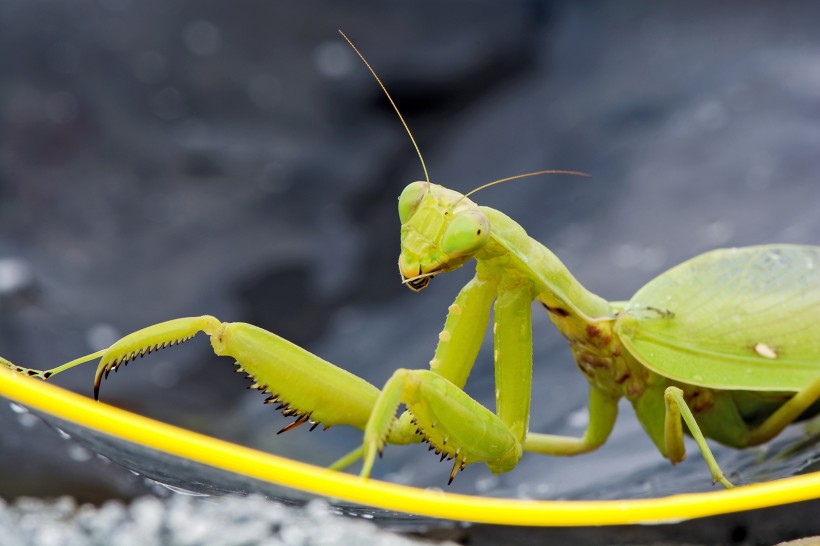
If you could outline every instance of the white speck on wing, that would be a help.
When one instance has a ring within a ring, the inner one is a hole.
[[[757,343],[754,347],[755,352],[759,355],[766,358],[773,359],[777,358],[778,355],[775,349],[770,346],[763,343]]]

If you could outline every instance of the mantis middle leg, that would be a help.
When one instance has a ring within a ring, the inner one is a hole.
[[[524,444],[524,451],[557,456],[571,456],[593,451],[602,445],[607,439],[611,433],[617,416],[618,406],[618,398],[611,395],[591,385],[588,401],[589,424],[583,436],[579,437],[565,436],[534,433],[529,433]]]
[[[712,474],[714,482],[719,483],[728,489],[735,486],[726,478],[709,447],[701,430],[691,410],[685,402],[683,391],[679,387],[671,386],[664,391],[664,399],[666,406],[666,411],[664,423],[664,440],[667,457],[675,464],[682,461],[685,457],[685,450],[683,439],[682,418],[697,444]]]

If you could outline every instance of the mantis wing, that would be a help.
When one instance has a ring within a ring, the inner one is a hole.
[[[768,245],[711,251],[700,255],[669,270],[650,282],[636,293],[616,322],[616,331],[627,349],[648,368],[671,379],[712,388],[766,391],[798,391],[820,375],[820,246]]]

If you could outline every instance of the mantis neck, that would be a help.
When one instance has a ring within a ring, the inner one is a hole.
[[[515,274],[530,281],[533,286],[533,298],[541,303],[548,311],[561,332],[570,339],[574,339],[590,325],[599,324],[615,317],[611,304],[588,290],[574,277],[563,263],[547,248],[527,235],[526,231],[512,219],[497,210],[486,207],[480,207],[491,223],[493,235],[487,246],[476,256],[480,267],[485,266],[496,270],[501,275]]]

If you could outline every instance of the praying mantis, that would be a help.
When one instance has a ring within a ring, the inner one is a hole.
[[[660,454],[675,464],[685,458],[684,433],[692,434],[715,481],[732,488],[704,438],[738,448],[764,444],[793,422],[820,412],[820,340],[812,331],[820,321],[820,246],[772,245],[716,250],[688,260],[653,279],[626,302],[609,302],[583,288],[554,253],[533,239],[512,218],[469,198],[488,184],[463,194],[431,182],[415,141],[426,179],[409,184],[398,197],[401,249],[398,264],[403,283],[419,292],[436,276],[475,262],[475,274],[451,304],[429,369],[397,369],[381,389],[273,333],[243,322],[223,322],[212,316],[186,317],[151,325],[126,336],[105,349],[45,371],[20,367],[0,357],[0,365],[44,380],[84,362],[99,359],[94,381],[94,396],[109,373],[137,357],[206,333],[216,354],[230,357],[285,415],[296,418],[281,433],[310,422],[311,428],[349,425],[363,430],[363,445],[333,466],[339,468],[362,458],[361,476],[368,477],[384,445],[427,442],[442,459],[454,460],[449,482],[467,465],[481,462],[497,474],[513,470],[526,452],[562,457],[594,451],[606,441],[615,423],[619,399],[626,398]],[[543,309],[568,342],[577,367],[589,382],[589,425],[581,437],[558,436],[529,430],[532,371],[532,302]],[[484,406],[463,391],[492,315],[496,396],[495,412]],[[492,184],[531,175],[557,171],[540,171],[497,181]],[[408,134],[407,125],[385,89]]]

